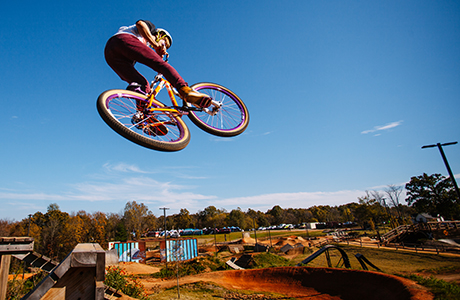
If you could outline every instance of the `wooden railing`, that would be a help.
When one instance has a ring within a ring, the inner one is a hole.
[[[382,242],[386,244],[405,234],[409,232],[426,231],[431,232],[435,231],[456,230],[460,230],[460,221],[444,221],[442,222],[433,222],[421,223],[410,225],[402,225],[390,231],[382,236]]]

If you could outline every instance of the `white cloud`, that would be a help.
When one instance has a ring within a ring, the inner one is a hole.
[[[375,126],[373,129],[362,131],[361,134],[366,134],[375,132],[379,131],[388,130],[396,127],[401,125],[403,121],[402,120],[400,121],[394,122],[381,126]],[[379,135],[381,134],[377,134],[375,135]]]
[[[249,208],[262,211],[266,211],[276,205],[278,205],[283,208],[308,208],[317,205],[328,205],[333,206],[350,203],[351,202],[357,202],[357,198],[364,195],[366,191],[352,190],[342,190],[344,191],[326,192],[307,192],[285,193],[280,193],[257,195],[245,197],[240,197],[216,200],[213,205],[217,207],[222,207],[232,209],[239,207],[244,210]]]
[[[112,165],[112,164],[107,163],[103,166],[106,170],[111,171],[113,171],[127,173],[125,172],[141,173],[146,174],[144,173],[149,173],[149,172],[142,170],[137,166],[124,163],[120,163]]]
[[[178,213],[181,208],[185,208],[192,213],[202,210],[210,205],[230,211],[239,207],[245,211],[249,208],[265,212],[276,205],[286,208],[307,208],[317,205],[323,205],[336,206],[358,201],[358,197],[366,196],[366,190],[316,191],[318,192],[295,192],[264,194],[228,198],[221,195],[206,194],[199,186],[174,184],[170,182],[156,180],[144,174],[140,175],[101,179],[70,185],[62,192],[56,192],[48,193],[40,190],[8,189],[0,188],[0,200],[11,210],[18,211],[22,207],[28,207],[27,213],[33,213],[35,207],[45,207],[51,203],[55,203],[67,207],[67,212],[82,210],[88,211],[97,210],[107,213],[120,211],[128,201],[135,201],[143,203],[156,215],[160,214],[157,208],[165,206],[171,209],[170,214]],[[388,187],[383,185],[366,188],[370,191],[377,190],[381,192]],[[19,216],[13,216],[20,219],[24,216],[22,212],[18,212]],[[11,217],[8,215],[0,216],[0,218]],[[402,203],[404,203],[404,195],[401,195]],[[124,168],[120,168],[120,172],[123,172]],[[460,174],[454,176],[459,178]]]
[[[82,209],[87,210],[98,203],[102,204],[107,203],[106,210],[101,210],[107,213],[119,210],[128,201],[137,201],[145,204],[157,215],[155,207],[166,206],[171,209],[172,214],[177,213],[182,208],[186,208],[192,213],[202,210],[210,205],[230,211],[239,207],[245,210],[249,208],[262,211],[266,211],[276,205],[286,208],[306,208],[316,205],[327,205],[334,206],[357,201],[357,197],[363,196],[365,191],[306,192],[264,194],[244,197],[226,198],[221,198],[216,195],[208,195],[194,191],[197,187],[190,186],[176,185],[166,182],[162,182],[146,177],[129,177],[113,182],[86,182],[72,185],[70,190],[64,193],[56,194],[39,192],[35,193],[26,193],[16,192],[0,193],[0,199],[6,199],[11,203],[21,204],[25,202],[29,203],[38,200],[52,202],[71,202]]]

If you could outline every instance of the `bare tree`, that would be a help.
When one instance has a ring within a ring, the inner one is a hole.
[[[370,192],[371,196],[383,207],[385,207],[386,206],[384,194],[380,193],[382,192],[376,191],[375,190]]]
[[[387,195],[391,205],[396,208],[398,215],[399,218],[402,219],[402,216],[400,204],[400,196],[403,190],[402,186],[389,185],[385,190],[386,195]]]

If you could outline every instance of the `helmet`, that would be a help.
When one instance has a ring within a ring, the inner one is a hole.
[[[169,33],[169,32],[164,29],[160,28],[158,28],[155,30],[155,34],[159,34],[158,35],[157,41],[165,37],[168,38],[169,42],[169,46],[168,49],[172,44],[172,37]]]

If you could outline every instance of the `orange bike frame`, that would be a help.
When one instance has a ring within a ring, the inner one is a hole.
[[[159,101],[155,98],[162,89],[166,87],[169,96],[173,107],[179,107],[173,88],[169,82],[160,75],[159,74],[153,83],[152,81],[151,89],[155,85],[153,84],[158,83],[154,90],[150,94],[147,99],[148,102],[147,109],[153,112],[158,111],[165,112],[169,112],[177,114],[180,118],[185,112],[178,111],[177,109],[169,107],[163,107],[165,108],[157,107],[153,106],[153,100]]]

